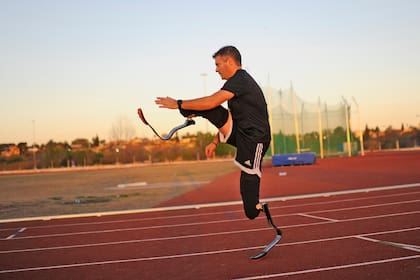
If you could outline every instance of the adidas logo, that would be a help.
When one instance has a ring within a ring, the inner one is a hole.
[[[248,160],[243,163],[246,165],[251,166],[251,164],[250,160]]]

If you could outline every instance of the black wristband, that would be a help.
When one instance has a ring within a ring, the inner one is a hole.
[[[177,99],[178,109],[181,110],[182,103],[183,101],[179,99],[178,101]]]

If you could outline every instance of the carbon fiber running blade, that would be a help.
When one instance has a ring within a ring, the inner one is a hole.
[[[282,232],[274,223],[271,216],[267,203],[262,203],[263,212],[265,213],[268,222],[271,227],[276,231],[276,235],[272,242],[267,245],[263,250],[256,255],[249,257],[254,260],[259,259],[263,257],[273,248],[278,244],[282,237]]]
[[[143,113],[141,108],[138,108],[138,113],[139,117],[142,121],[144,124],[149,125],[149,124],[146,120]]]
[[[277,245],[282,237],[282,235],[276,235],[276,236],[273,241],[269,244],[260,252],[256,255],[250,257],[251,259],[256,260],[261,258],[265,256],[271,249]]]

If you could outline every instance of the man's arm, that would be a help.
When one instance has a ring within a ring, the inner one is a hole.
[[[192,99],[186,100],[182,100],[182,109],[189,110],[208,110],[216,107],[220,105],[226,101],[234,97],[234,94],[228,91],[224,90],[220,90],[215,93],[211,95],[199,98]],[[177,100],[173,98],[169,97],[157,97],[154,103],[158,104],[160,108],[178,109]]]
[[[219,133],[216,133],[216,134],[212,142],[206,146],[205,151],[206,157],[209,158],[213,158],[215,155],[215,151],[219,142],[220,142],[219,137]]]

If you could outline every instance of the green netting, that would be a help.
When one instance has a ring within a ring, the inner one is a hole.
[[[275,89],[267,87],[263,89],[267,97],[271,122],[273,141],[270,150],[267,154],[278,154],[308,152],[314,152],[322,156],[330,156],[348,152],[347,139],[346,107],[348,112],[350,107],[346,103],[332,105],[322,102],[319,97],[318,102],[308,102],[299,97],[293,89]]]

